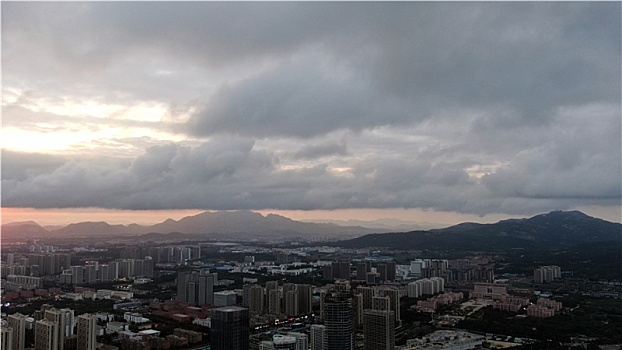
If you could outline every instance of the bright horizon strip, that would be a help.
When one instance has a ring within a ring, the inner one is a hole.
[[[190,209],[184,210],[121,210],[98,208],[61,208],[51,209],[15,208],[3,207],[0,212],[2,224],[17,222],[33,221],[43,226],[54,225],[67,225],[73,223],[92,221],[97,222],[104,221],[110,224],[128,224],[151,225],[163,222],[168,218],[178,220],[188,216],[196,215],[209,210]],[[320,220],[355,220],[370,221],[378,219],[395,219],[425,223],[443,224],[447,226],[465,222],[492,223],[511,218],[524,218],[529,216],[498,214],[490,214],[481,216],[451,212],[429,211],[418,209],[337,209],[335,210],[252,210],[265,216],[271,213],[284,216],[297,221]],[[591,216],[614,222],[621,222],[617,208],[608,209],[600,207],[586,207],[577,209]]]

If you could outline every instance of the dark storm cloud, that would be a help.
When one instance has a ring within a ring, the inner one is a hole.
[[[1,176],[4,185],[4,181],[24,181],[30,177],[51,172],[63,165],[65,161],[63,157],[44,154],[39,154],[33,153],[25,154],[18,152],[3,149],[1,154],[2,164],[2,169]]]
[[[270,72],[249,78],[206,97],[210,101],[193,119],[191,132],[209,134],[223,130],[234,133],[249,132],[242,127],[253,112],[251,127],[276,122],[274,134],[304,136],[353,123],[352,128],[416,121],[447,105],[485,109],[498,105],[519,111],[514,122],[543,122],[553,108],[560,105],[619,100],[620,46],[619,3],[209,3],[145,3],[85,3],[3,4],[3,55],[9,64],[5,74],[10,82],[21,69],[11,65],[13,57],[27,56],[28,70],[52,78],[59,75],[74,76],[83,90],[97,89],[88,84],[102,82],[134,97],[176,98],[181,76],[157,76],[140,70],[126,71],[122,66],[165,67],[176,73],[184,67],[224,67],[274,61],[278,65]],[[328,73],[318,72],[317,63],[307,60],[292,70],[290,61],[309,48],[330,59],[329,64],[348,67],[351,78],[337,83],[327,78]],[[411,113],[362,113],[370,107],[390,105],[401,112],[405,109]],[[32,55],[25,55],[22,40],[33,40],[40,45]],[[258,137],[267,135],[266,127],[255,128]],[[282,101],[286,104],[269,112],[263,111]],[[309,118],[318,118],[316,126],[309,128]],[[295,114],[288,105],[298,103],[300,107]],[[249,95],[257,97],[248,101],[238,100]],[[327,118],[346,120],[330,124]]]
[[[3,156],[2,205],[43,207],[84,206],[130,209],[202,208],[214,209],[256,209],[421,208],[481,214],[496,212],[523,214],[588,205],[620,205],[622,158],[620,148],[621,43],[620,2],[515,2],[505,3],[439,2],[320,2],[241,2],[23,3],[3,2],[2,7],[3,85],[22,94],[3,117],[9,127],[40,127],[39,121],[59,116],[26,110],[43,100],[61,103],[71,97],[116,104],[156,101],[168,107],[170,119],[178,124],[119,121],[114,126],[145,127],[188,135],[195,142],[164,142],[151,139],[113,139],[96,141],[108,148],[126,142],[145,146],[144,152],[101,160],[92,156],[41,162],[27,154]],[[66,124],[78,124],[78,119],[62,119]]]
[[[224,132],[249,136],[267,137],[272,136],[295,136],[305,138],[325,134],[335,130],[344,129],[359,130],[369,127],[397,123],[406,118],[406,112],[403,105],[392,105],[389,100],[369,99],[367,87],[361,86],[361,82],[354,79],[341,80],[333,79],[312,68],[303,66],[284,69],[274,72],[269,72],[249,81],[245,81],[235,86],[222,88],[212,97],[204,110],[194,116],[189,125],[189,131],[196,134],[210,135]]]

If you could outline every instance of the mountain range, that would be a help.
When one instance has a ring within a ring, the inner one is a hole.
[[[178,220],[169,219],[151,226],[131,225],[112,225],[105,222],[83,222],[47,229],[32,221],[2,225],[2,238],[13,238],[30,239],[34,238],[109,237],[137,237],[142,240],[175,239],[181,238],[196,239],[261,241],[288,240],[338,241],[335,245],[353,248],[382,247],[391,249],[412,250],[426,249],[435,250],[464,250],[487,251],[514,249],[536,249],[540,247],[566,246],[583,243],[610,241],[622,243],[622,225],[589,216],[579,211],[555,211],[525,219],[510,219],[491,224],[465,223],[440,229],[420,230],[405,232],[390,232],[386,229],[357,226],[340,226],[333,223],[315,223],[295,221],[289,218],[274,214],[263,215],[252,211],[220,211],[203,213]]]
[[[66,226],[49,230],[32,221],[6,224],[2,225],[2,238],[83,237],[92,237],[101,236],[108,237],[149,235],[152,239],[164,235],[173,235],[188,238],[192,236],[199,236],[204,239],[256,239],[267,240],[300,238],[324,240],[346,239],[372,233],[389,231],[355,226],[341,226],[330,223],[311,223],[295,221],[286,217],[274,214],[263,215],[252,211],[219,211],[215,212],[206,212],[176,220],[168,219],[155,225],[143,226],[135,224],[125,225],[112,225],[105,222],[87,222],[73,223]]]
[[[622,225],[589,216],[579,211],[554,211],[525,219],[509,219],[490,224],[464,223],[442,229],[364,235],[353,239],[338,242],[339,247],[360,248],[374,247],[405,250],[448,250],[471,251],[498,251],[512,249],[533,249],[569,246],[583,243],[600,242],[614,242],[622,245]]]

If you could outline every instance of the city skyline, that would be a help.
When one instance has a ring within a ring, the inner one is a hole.
[[[557,2],[553,3],[352,3],[94,2],[30,3],[2,2],[2,223],[33,220],[49,226],[84,221],[150,224],[213,210],[245,210],[280,214],[296,220],[393,218],[450,225],[468,221],[488,223],[508,218],[523,218],[554,210],[580,210],[592,216],[620,223],[622,179],[620,100],[621,90],[620,3]]]

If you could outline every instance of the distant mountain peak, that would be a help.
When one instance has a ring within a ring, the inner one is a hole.
[[[33,221],[23,221],[19,222],[13,222],[1,225],[4,227],[11,227],[23,225],[38,226],[42,227],[37,222]]]
[[[412,231],[405,234],[390,233],[371,236],[367,235],[348,241],[342,242],[343,246],[355,248],[364,247],[384,247],[396,249],[445,249],[485,251],[503,250],[517,248],[565,246],[590,242],[613,241],[622,241],[622,224],[591,217],[579,211],[556,211],[537,215],[527,219],[513,219],[503,220],[493,224],[486,224],[464,223],[442,229],[426,231]]]

